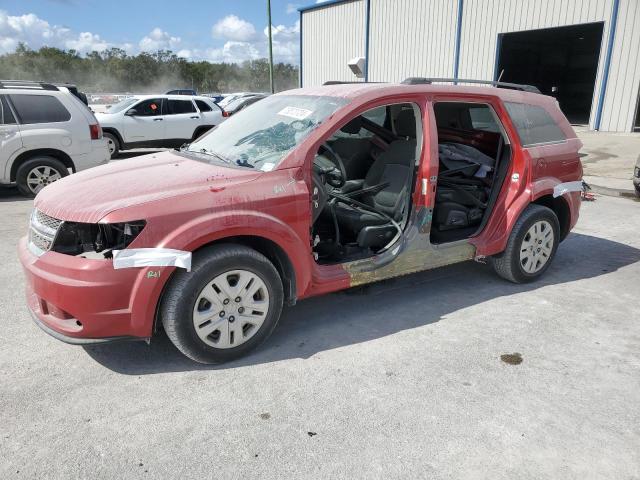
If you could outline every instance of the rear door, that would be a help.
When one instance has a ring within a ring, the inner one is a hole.
[[[22,148],[22,142],[18,125],[6,99],[5,95],[0,95],[0,173],[5,172],[5,178],[0,178],[0,184],[3,180],[5,183],[9,181],[9,174],[8,163],[15,153]]]
[[[181,141],[193,139],[192,138],[196,129],[201,123],[201,117],[191,98],[170,98],[165,100],[166,109],[165,122],[166,126],[165,135],[165,139],[170,140],[179,140]]]
[[[136,110],[133,115],[124,114],[123,121],[123,134],[125,143],[142,143],[146,144],[162,140],[165,136],[164,115],[162,115],[162,99],[158,98],[144,99],[134,105],[127,111]]]

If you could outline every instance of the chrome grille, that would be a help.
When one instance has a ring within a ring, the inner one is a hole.
[[[29,248],[35,255],[39,256],[51,249],[59,228],[63,222],[35,209],[32,213],[30,221],[29,240]]]
[[[40,211],[36,209],[35,212],[36,221],[40,224],[50,228],[54,230],[58,229],[62,222],[62,221],[49,216]]]

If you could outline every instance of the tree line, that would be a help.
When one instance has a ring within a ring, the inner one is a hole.
[[[212,63],[205,61],[189,61],[168,50],[160,50],[154,53],[143,52],[136,55],[129,55],[121,48],[111,48],[100,52],[94,51],[83,56],[77,51],[46,47],[34,50],[21,43],[14,52],[0,55],[0,79],[35,80],[53,83],[66,82],[75,84],[83,91],[93,93],[156,93],[175,88],[194,88],[201,93],[245,91],[269,92],[269,76],[268,61],[264,59],[253,60],[240,63]],[[292,64],[276,63],[274,67],[274,81],[276,92],[298,87],[298,68]]]

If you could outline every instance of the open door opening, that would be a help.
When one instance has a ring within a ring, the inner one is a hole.
[[[377,107],[353,119],[336,131],[321,145],[313,163],[312,209],[313,213],[311,236],[314,255],[318,264],[335,264],[367,258],[386,250],[398,240],[407,224],[422,140],[422,130],[419,107],[411,102]]]
[[[430,237],[431,243],[438,244],[465,239],[481,231],[489,217],[507,173],[511,157],[511,151],[508,139],[491,105],[479,103],[449,102],[437,102],[434,106],[438,135],[439,168],[433,217]]]
[[[562,110],[572,124],[587,124],[590,117],[603,32],[604,22],[593,23],[500,34],[498,62],[496,75],[501,81],[533,85],[539,88],[542,93],[556,97]]]

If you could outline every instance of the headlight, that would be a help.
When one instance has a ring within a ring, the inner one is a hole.
[[[60,226],[51,250],[63,254],[89,256],[96,258],[112,258],[111,251],[124,249],[137,237],[146,225],[144,220],[123,223],[103,224],[93,224],[73,222],[65,222]]]

